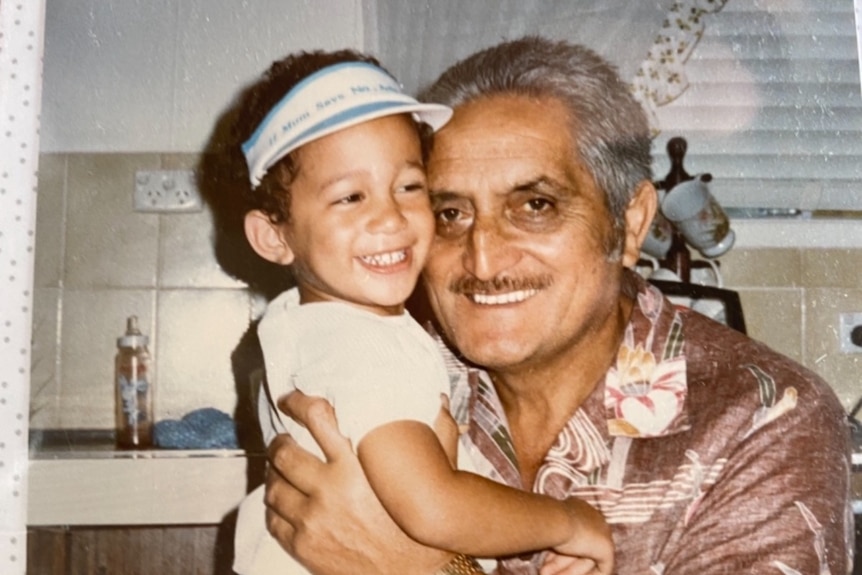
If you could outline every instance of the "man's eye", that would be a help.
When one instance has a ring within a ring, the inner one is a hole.
[[[446,208],[440,208],[435,210],[436,230],[437,237],[444,239],[451,239],[459,237],[471,226],[471,218],[470,214],[457,208],[448,207]]]
[[[534,198],[526,201],[526,208],[528,211],[536,213],[548,211],[554,207],[554,203],[549,200],[545,198]]]
[[[441,209],[436,212],[436,217],[443,223],[452,223],[456,222],[459,218],[460,214],[459,210],[455,208],[444,208],[446,209]]]

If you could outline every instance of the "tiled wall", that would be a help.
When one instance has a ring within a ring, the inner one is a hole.
[[[213,224],[209,211],[190,214],[140,214],[131,209],[135,170],[193,167],[196,157],[152,154],[73,154],[41,157],[38,206],[31,428],[67,427],[108,428],[113,426],[113,362],[116,338],[123,332],[127,315],[138,314],[143,328],[151,337],[151,350],[156,358],[157,418],[178,417],[197,407],[211,406],[233,413],[237,395],[230,357],[252,318],[259,314],[262,302],[218,267],[212,249]],[[848,408],[862,393],[859,377],[862,355],[841,355],[836,331],[840,311],[862,311],[862,250],[735,249],[720,259],[725,285],[740,292],[750,335],[816,370],[832,384]]]
[[[745,314],[749,334],[816,371],[832,385],[848,410],[862,395],[862,354],[845,354],[840,351],[838,332],[840,312],[862,312],[862,249],[734,249],[722,258],[723,275],[727,286],[739,291]]]
[[[211,406],[233,414],[237,397],[230,356],[260,305],[243,284],[224,274],[215,261],[212,246],[213,224],[209,211],[185,214],[138,213],[133,210],[132,195],[136,170],[193,168],[195,156],[148,154],[78,154],[41,156],[37,216],[33,365],[31,392],[31,428],[109,428],[114,425],[113,366],[117,337],[123,333],[127,315],[138,314],[142,330],[150,336],[150,350],[155,358],[156,418],[176,418],[198,407]]]

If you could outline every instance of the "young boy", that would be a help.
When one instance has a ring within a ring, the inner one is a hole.
[[[454,421],[440,410],[450,387],[444,363],[433,339],[405,312],[404,303],[414,288],[435,233],[424,171],[428,126],[436,131],[453,113],[445,106],[422,104],[402,93],[398,84],[374,59],[349,51],[331,53],[299,53],[276,63],[250,95],[248,108],[237,124],[253,132],[243,146],[251,183],[251,209],[245,217],[246,236],[257,253],[269,261],[290,267],[298,286],[273,299],[258,327],[270,399],[296,390],[327,397],[337,409],[341,431],[352,440],[372,489],[400,528],[421,543],[467,556],[494,557],[548,548],[558,555],[542,572],[612,573],[613,549],[607,526],[599,512],[578,499],[561,500],[516,490],[455,467],[441,439],[453,435]],[[237,525],[235,570],[243,575],[303,572],[266,532],[261,488],[244,500]],[[266,442],[286,431],[307,448],[317,449],[307,431],[280,415],[262,392],[261,421]]]

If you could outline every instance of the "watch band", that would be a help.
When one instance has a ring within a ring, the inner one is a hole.
[[[472,557],[462,554],[458,554],[447,564],[436,572],[434,575],[484,575],[484,572],[478,562]]]

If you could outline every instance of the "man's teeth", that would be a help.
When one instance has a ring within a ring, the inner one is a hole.
[[[407,258],[405,249],[399,251],[365,256],[361,256],[360,259],[367,264],[375,266],[386,266],[393,265],[405,260]]]
[[[498,305],[521,302],[535,295],[539,291],[534,289],[522,290],[500,294],[472,294],[472,298],[475,303],[483,305]]]

